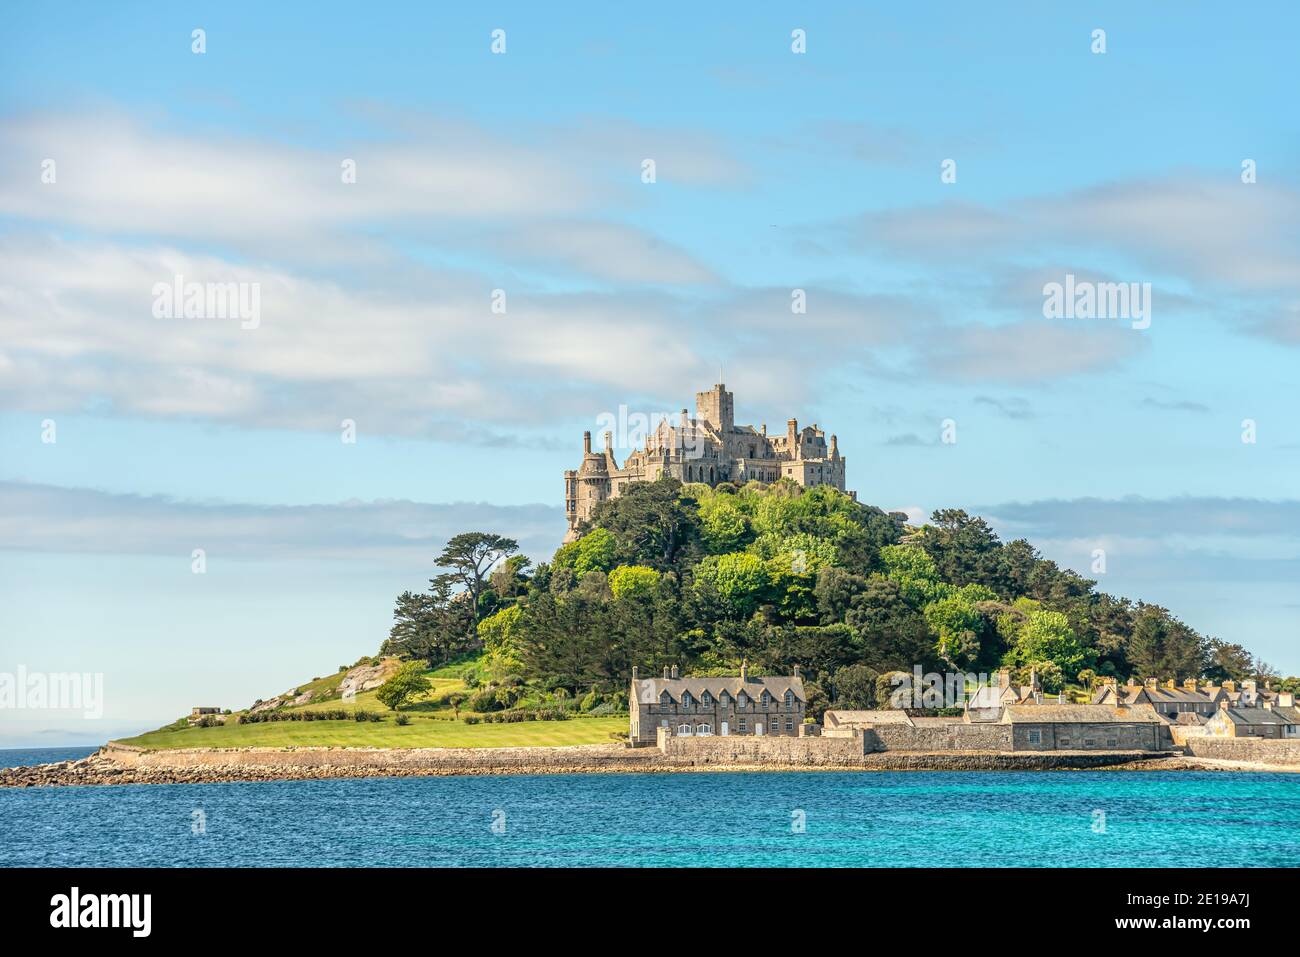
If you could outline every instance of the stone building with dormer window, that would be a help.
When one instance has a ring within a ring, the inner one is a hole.
[[[629,698],[630,722],[629,739],[633,746],[654,745],[661,727],[674,736],[747,735],[798,735],[805,716],[806,702],[802,680],[796,667],[792,676],[751,676],[746,665],[742,665],[740,677],[680,678],[676,666],[665,668],[663,677],[643,679],[634,667]]]

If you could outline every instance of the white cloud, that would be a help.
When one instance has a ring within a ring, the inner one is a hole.
[[[426,567],[450,536],[467,531],[493,532],[517,539],[523,552],[539,560],[548,559],[561,540],[565,525],[561,507],[543,505],[501,506],[471,502],[434,504],[397,500],[290,506],[181,501],[170,497],[111,494],[94,490],[0,481],[0,549],[49,553],[173,555],[188,564],[193,548],[204,548],[209,559],[341,559]]]

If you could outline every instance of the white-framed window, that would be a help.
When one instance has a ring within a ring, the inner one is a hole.
[[[738,731],[741,733],[748,733],[748,723],[746,718],[740,717],[738,720]]]
[[[1030,744],[1042,744],[1042,738],[1041,731],[1037,730],[1031,730],[1027,732],[1027,742]]]
[[[707,723],[701,723],[696,725],[695,731],[696,735],[705,736],[713,735],[713,729],[711,724]]]
[[[688,723],[683,723],[678,726],[677,731],[678,734],[684,736],[690,736],[692,733],[692,726]]]

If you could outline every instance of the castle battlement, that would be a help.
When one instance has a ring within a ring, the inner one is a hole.
[[[765,424],[756,430],[752,425],[734,425],[734,396],[720,382],[710,390],[697,393],[694,419],[683,409],[676,424],[664,419],[647,438],[642,449],[634,450],[620,467],[613,453],[610,433],[605,434],[603,452],[593,452],[590,432],[584,433],[583,459],[578,469],[565,470],[565,507],[568,529],[565,540],[571,541],[599,502],[618,496],[629,482],[655,481],[665,476],[715,486],[726,481],[741,485],[751,481],[770,483],[786,477],[805,487],[829,485],[845,492],[846,459],[839,453],[836,435],[828,437],[816,424],[799,429],[796,418],[788,419],[784,433],[769,436]]]

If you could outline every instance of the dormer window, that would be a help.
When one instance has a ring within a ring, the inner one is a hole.
[[[722,706],[726,706],[730,703],[730,696],[728,691],[724,689],[719,696],[719,700]]]
[[[786,710],[790,710],[793,705],[793,695],[791,690],[786,690],[784,697],[784,701]]]
[[[691,695],[687,692],[683,692],[681,699],[681,705],[683,709],[689,709],[691,704]]]
[[[709,707],[712,703],[712,696],[708,691],[704,691],[702,695],[701,702],[704,707]]]
[[[662,706],[667,707],[671,704],[672,699],[670,694],[666,691],[662,692],[660,701]]]
[[[746,708],[748,703],[748,698],[745,692],[743,691],[738,693],[737,700],[737,706],[740,710]]]
[[[770,704],[771,698],[770,693],[765,690],[762,695],[761,701],[762,707],[766,707]]]

